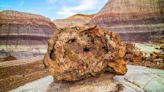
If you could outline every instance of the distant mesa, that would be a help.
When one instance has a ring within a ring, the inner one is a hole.
[[[89,15],[85,14],[78,14],[71,16],[65,19],[60,19],[54,20],[54,22],[58,28],[63,28],[68,27],[79,26],[84,25],[88,23],[89,23],[89,21],[93,18],[94,14]]]
[[[137,41],[142,42],[146,41],[151,41],[155,39],[158,39],[163,38],[164,41],[164,1],[162,0],[108,0],[107,4],[103,7],[99,13],[95,15],[93,19],[91,20],[91,24],[95,24],[102,27],[106,28],[108,30],[113,31],[119,33],[123,41]]]
[[[68,19],[90,19],[94,17],[94,14],[89,14],[91,15],[85,14],[76,14],[67,18]]]
[[[0,14],[0,52],[2,56],[2,52],[35,52],[43,53],[47,48],[47,41],[48,39],[56,28],[56,26],[47,18],[39,15],[28,13],[21,12],[8,10],[6,11],[1,11]],[[6,53],[8,54],[10,53]]]

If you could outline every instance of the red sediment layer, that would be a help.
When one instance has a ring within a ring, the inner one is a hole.
[[[164,15],[163,8],[164,2],[161,0],[141,0],[140,2],[137,0],[109,0],[107,3],[98,14],[96,14],[92,20],[90,22],[91,24],[95,24],[108,30],[120,33],[122,40],[131,41],[131,40],[136,41],[150,41],[151,39],[155,39],[164,35],[164,25]],[[145,35],[147,37],[141,37]],[[125,37],[122,36],[127,36]]]
[[[53,22],[49,21],[51,20],[47,18],[39,15],[26,13],[14,11],[3,11],[1,12],[0,13],[0,45],[4,45],[8,46],[13,45],[18,46],[18,50],[19,49],[19,45],[26,45],[26,46],[31,48],[32,49],[37,49],[35,48],[41,49],[45,49],[44,46],[43,46],[39,48],[38,47],[37,45],[45,45],[46,48],[47,44],[47,41],[48,39],[56,29],[55,23],[54,25]],[[12,51],[16,50],[15,49],[14,47],[13,49],[9,49]],[[0,49],[1,51],[3,48]]]
[[[126,20],[123,18],[121,18],[118,20],[109,16],[110,17],[104,17],[103,16],[104,20],[111,20],[109,21],[104,21],[101,19],[97,19],[96,22],[96,24],[108,24],[109,28],[110,26],[121,25],[127,25],[131,24],[135,25],[140,24],[154,24],[163,23],[164,21],[164,17],[153,17],[138,19],[130,19],[130,18],[127,20]],[[91,20],[94,22],[96,20]]]
[[[98,14],[93,18],[100,17],[123,17],[136,18],[141,18],[147,16],[151,17],[152,16],[160,16],[164,15],[164,14],[158,12],[148,13],[137,13],[139,12],[133,13],[135,12],[127,13],[111,13],[109,12],[111,11],[100,14]]]
[[[128,41],[141,42],[148,42],[152,40],[156,40],[155,39],[160,37],[162,33],[164,36],[164,31],[160,31],[162,32],[148,32],[134,33],[119,33],[120,37],[123,41]]]
[[[31,45],[46,45],[49,38],[50,37],[42,37],[30,36],[26,36],[20,35],[22,36],[0,36],[0,45],[7,45],[5,44],[10,45],[28,45],[26,46]]]

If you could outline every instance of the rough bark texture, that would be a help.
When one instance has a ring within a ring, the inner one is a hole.
[[[116,74],[124,74],[128,71],[127,70],[124,59],[123,61],[123,58],[125,54],[125,47],[122,45],[118,36],[116,33],[107,31],[94,26],[95,27],[91,27],[81,30],[76,29],[78,28],[73,28],[67,29],[63,31],[61,30],[55,33],[53,37],[49,40],[49,44],[48,51],[45,56],[44,61],[45,65],[46,65],[57,80],[61,80],[72,81],[78,80],[89,77],[98,75],[106,71],[115,73]]]
[[[109,0],[107,3],[99,13],[95,15],[95,17],[91,20],[91,24],[96,24],[108,30],[119,33],[123,41],[135,41],[146,42],[161,38],[163,37],[164,33],[164,1],[162,0],[120,0]]]
[[[42,16],[33,14],[20,12],[14,11],[1,11],[0,14],[0,52],[1,50],[6,51],[28,51],[38,50],[39,53],[42,49],[46,49],[47,47],[47,41],[48,39],[56,28],[55,26],[49,19]]]
[[[42,57],[35,57],[31,58],[27,60],[28,59],[17,60],[2,62],[0,62],[0,92],[6,92],[10,90],[18,87],[23,85],[27,83],[38,79],[44,77],[48,75],[48,74],[44,66],[43,62]]]

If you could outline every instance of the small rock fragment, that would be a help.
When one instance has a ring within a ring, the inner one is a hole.
[[[138,63],[142,62],[143,54],[143,53],[136,48],[134,44],[130,43],[126,43],[126,51],[125,60],[127,60],[131,62]]]

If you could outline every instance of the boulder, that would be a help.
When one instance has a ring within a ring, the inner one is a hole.
[[[120,53],[120,52],[125,50],[125,48],[122,44],[119,38],[118,34],[104,30],[104,29],[94,26],[90,26],[83,29],[70,28],[63,31],[63,30],[56,31],[53,36],[53,37],[49,39],[48,44],[48,50],[45,56],[44,61],[45,66],[47,67],[50,72],[57,80],[74,81],[86,78],[93,76],[96,76],[102,73],[107,72],[108,72],[121,75],[125,74],[127,71],[126,65],[124,59],[125,52]]]

